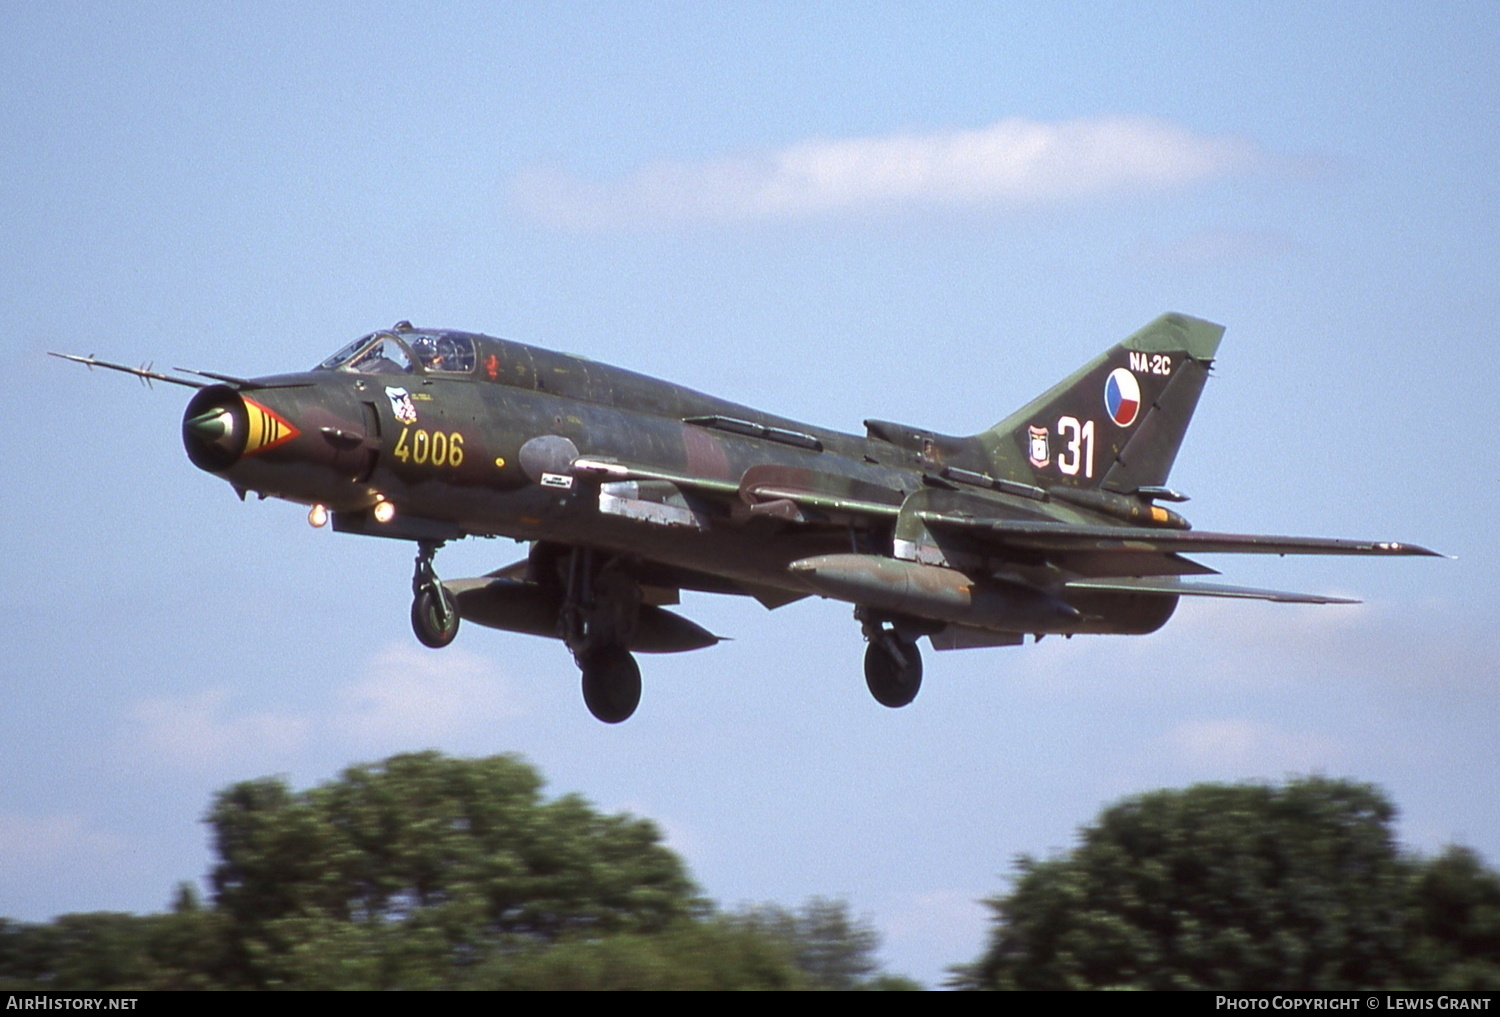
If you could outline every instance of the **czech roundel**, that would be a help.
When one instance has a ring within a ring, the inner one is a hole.
[[[1107,378],[1105,389],[1105,403],[1107,411],[1116,425],[1126,427],[1132,424],[1137,418],[1141,400],[1139,385],[1133,373],[1125,368],[1116,368]]]

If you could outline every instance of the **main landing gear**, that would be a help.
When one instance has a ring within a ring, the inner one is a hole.
[[[572,652],[581,672],[583,698],[589,710],[598,720],[612,725],[630,718],[639,704],[641,693],[640,669],[628,649],[638,624],[642,594],[639,586],[612,558],[599,565],[594,551],[587,548],[571,548],[567,553],[563,606],[559,616],[559,633]]]
[[[443,586],[433,569],[433,559],[443,541],[418,541],[419,550],[412,584],[414,597],[411,612],[413,630],[419,641],[429,648],[439,649],[451,644],[459,630],[460,616],[452,597]]]
[[[637,630],[643,596],[640,587],[615,558],[599,559],[590,548],[564,549],[540,545],[533,550],[529,579],[560,599],[556,634],[568,645],[581,672],[583,698],[592,715],[606,723],[617,724],[631,717],[641,697],[641,672],[629,649]],[[449,645],[457,635],[461,618],[455,599],[436,575],[432,561],[443,541],[419,541],[412,586],[414,597],[411,612],[414,634],[423,645],[436,649]]]
[[[923,670],[921,655],[915,640],[925,632],[912,632],[899,621],[889,623],[865,609],[856,609],[856,616],[861,622],[868,644],[864,660],[864,671],[868,689],[877,702],[889,708],[904,707],[913,701],[920,690]]]
[[[587,707],[598,720],[611,724],[619,723],[630,717],[638,706],[641,694],[641,680],[639,667],[631,654],[621,646],[607,646],[576,656],[582,675],[582,692]]]

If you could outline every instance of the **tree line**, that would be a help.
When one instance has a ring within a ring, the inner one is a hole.
[[[878,970],[876,933],[838,901],[815,898],[796,910],[770,905],[725,912],[700,895],[680,857],[664,845],[655,824],[629,815],[604,815],[575,794],[545,800],[537,771],[513,755],[466,760],[427,751],[348,769],[337,779],[300,793],[275,778],[238,783],[218,794],[208,815],[217,861],[209,875],[213,898],[205,904],[188,883],[180,887],[169,913],[149,915],[106,913],[64,915],[47,924],[0,920],[0,989],[137,989],[802,989],[911,988],[915,984]]]
[[[468,760],[427,753],[399,755],[299,793],[277,778],[241,782],[218,793],[208,815],[216,855],[207,902],[185,883],[166,914],[67,914],[45,924],[0,920],[0,989],[843,989],[920,987],[879,967],[877,934],[841,901],[815,898],[795,910],[772,904],[726,911],[702,895],[653,822],[602,813],[574,794],[546,800],[538,772],[512,755]],[[1021,858],[1008,891],[989,900],[993,929],[979,959],[953,969],[952,987],[975,989],[1122,988],[1271,989],[1500,988],[1500,876],[1471,851],[1453,847],[1431,858],[1401,851],[1394,836],[1395,809],[1377,787],[1312,777],[1280,784],[1203,785],[1131,797],[1105,810],[1072,851],[1047,859]]]
[[[1071,852],[1049,859],[1020,858],[1010,892],[987,901],[994,917],[988,947],[976,962],[955,971],[956,987],[1003,989],[1197,989],[1201,990],[1500,989],[1500,876],[1471,851],[1452,846],[1433,858],[1401,852],[1394,835],[1395,808],[1372,785],[1314,777],[1279,785],[1200,785],[1131,797],[1105,810]]]

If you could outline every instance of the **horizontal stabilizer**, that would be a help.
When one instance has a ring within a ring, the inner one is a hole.
[[[1438,552],[1413,544],[1345,539],[1223,533],[1112,526],[1094,526],[1057,522],[990,519],[947,513],[922,512],[922,521],[932,528],[961,532],[972,538],[1008,547],[1061,552],[1096,551],[1151,553],[1167,552],[1411,556],[1442,556]]]
[[[1281,603],[1326,604],[1357,604],[1361,601],[1346,598],[1236,586],[1224,584],[1180,581],[1170,577],[1128,578],[1070,580],[1065,587],[1070,590],[1101,591],[1263,600]]]

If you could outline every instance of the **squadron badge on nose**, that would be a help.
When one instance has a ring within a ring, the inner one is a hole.
[[[406,389],[393,387],[386,387],[385,392],[390,401],[394,416],[400,422],[407,425],[414,424],[417,419],[417,415],[414,404]]]

